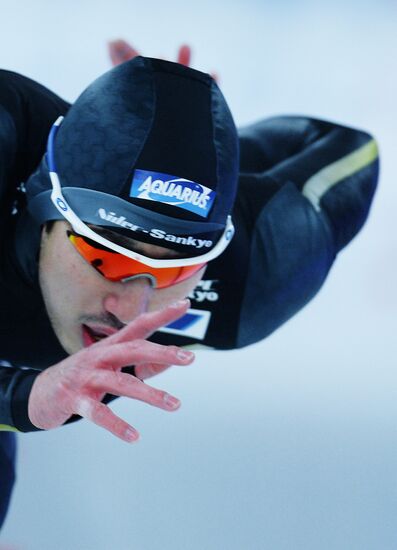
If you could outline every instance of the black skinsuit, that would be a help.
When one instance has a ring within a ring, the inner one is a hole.
[[[240,131],[241,159],[239,189],[233,216],[236,234],[230,246],[222,256],[209,264],[204,279],[191,295],[192,309],[186,317],[153,336],[152,340],[166,344],[190,345],[199,344],[217,349],[239,348],[265,338],[304,306],[319,290],[338,252],[353,238],[365,221],[375,189],[378,175],[377,147],[372,137],[365,133],[328,122],[302,117],[285,116],[268,119]],[[22,76],[0,70],[0,304],[0,357],[5,363],[0,369],[0,527],[12,486],[14,449],[10,434],[1,430],[29,431],[37,429],[29,422],[27,404],[31,386],[40,371],[58,362],[66,356],[55,336],[46,313],[37,278],[37,257],[40,233],[25,209],[23,192],[17,190],[38,165],[44,152],[50,126],[59,115],[67,113],[69,105],[50,91]]]

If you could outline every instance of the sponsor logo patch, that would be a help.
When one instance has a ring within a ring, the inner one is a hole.
[[[159,202],[181,208],[199,215],[203,217],[207,217],[216,196],[215,191],[203,185],[184,178],[181,178],[167,174],[136,169],[134,173],[130,191],[130,197]]]
[[[189,309],[185,315],[168,325],[159,329],[159,332],[168,333],[193,338],[199,340],[203,340],[206,334],[211,316],[211,312],[209,311],[194,309]]]
[[[135,232],[140,232],[148,235],[153,238],[187,246],[192,246],[198,249],[212,246],[213,242],[212,240],[201,239],[190,235],[186,236],[179,236],[168,233],[166,231],[157,228],[145,229],[128,221],[124,216],[120,216],[112,211],[107,211],[103,208],[99,208],[97,214],[101,219],[111,223]]]
[[[198,303],[205,301],[213,302],[218,301],[219,297],[219,293],[216,289],[216,283],[218,283],[218,280],[204,280],[203,278],[191,292],[188,297],[192,300]]]

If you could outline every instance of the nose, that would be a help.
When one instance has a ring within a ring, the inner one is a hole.
[[[106,295],[103,301],[103,306],[106,311],[112,314],[119,319],[122,323],[126,324],[134,319],[143,312],[147,311],[150,298],[153,291],[153,286],[149,278],[144,277],[140,277],[123,283],[113,283],[113,287],[110,292]]]

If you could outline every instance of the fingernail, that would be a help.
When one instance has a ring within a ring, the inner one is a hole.
[[[176,398],[168,394],[165,394],[164,397],[164,401],[166,404],[168,406],[173,409],[175,409],[180,406],[180,401]]]
[[[136,442],[139,438],[139,434],[134,430],[130,428],[127,428],[125,432],[125,437],[127,441],[131,443]]]
[[[181,350],[177,352],[177,357],[182,360],[188,360],[192,359],[194,355],[192,352],[186,351],[181,351]]]
[[[188,301],[186,300],[188,299],[182,299],[184,300],[179,300],[173,303],[171,306],[172,307],[178,308],[186,305]]]

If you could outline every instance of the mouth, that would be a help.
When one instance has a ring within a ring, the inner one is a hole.
[[[117,332],[118,331],[107,327],[93,327],[83,324],[82,327],[82,338],[84,347],[90,346]]]

